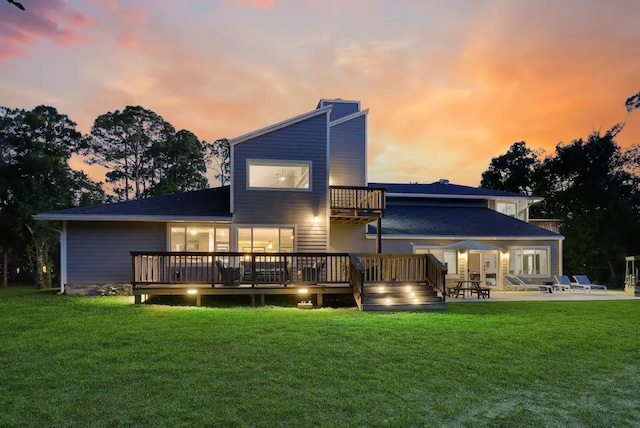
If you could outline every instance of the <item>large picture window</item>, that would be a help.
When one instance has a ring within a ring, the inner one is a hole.
[[[509,251],[509,273],[515,275],[538,276],[550,276],[549,257],[549,248],[511,248]]]
[[[267,253],[284,252],[293,252],[295,242],[294,229],[285,227],[238,227],[238,251],[243,252],[263,252]]]
[[[302,189],[306,190],[310,189],[310,184],[311,166],[310,162],[282,161],[248,160],[248,187],[260,189]]]
[[[183,225],[174,225],[170,226],[170,251],[223,252],[229,251],[229,228],[225,226],[214,226],[192,225],[187,224]]]

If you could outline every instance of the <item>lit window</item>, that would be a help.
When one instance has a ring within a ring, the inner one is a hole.
[[[259,253],[260,252],[293,252],[295,240],[293,228],[284,228],[275,227],[271,228],[255,227],[240,227],[237,234],[238,238],[238,251]]]
[[[422,248],[416,248],[415,251],[416,254],[431,254],[437,258],[447,269],[447,275],[458,275],[458,256],[457,251],[453,250],[445,250]]]
[[[513,248],[509,250],[509,274],[532,276],[546,276],[550,275],[549,262],[549,248]]]
[[[517,204],[514,202],[497,202],[496,205],[496,211],[497,211],[503,214],[513,217],[517,217]]]
[[[170,251],[209,252],[214,252],[229,251],[229,228],[227,227],[192,225],[187,224],[178,226],[174,225],[170,227]]]
[[[310,189],[310,162],[268,161],[249,160],[248,163],[248,188],[255,188],[294,189]]]

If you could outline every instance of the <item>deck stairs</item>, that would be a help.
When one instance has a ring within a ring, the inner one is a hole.
[[[432,287],[426,284],[409,285],[388,283],[383,285],[379,284],[368,283],[364,285],[364,292],[362,296],[354,296],[360,310],[365,311],[439,311],[447,309],[447,304]]]

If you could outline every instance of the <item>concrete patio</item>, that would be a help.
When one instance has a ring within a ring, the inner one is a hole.
[[[585,294],[581,292],[565,292],[543,293],[536,291],[504,291],[492,289],[488,300],[483,298],[478,299],[475,295],[471,297],[448,297],[446,301],[450,303],[463,302],[498,302],[503,301],[507,302],[522,301],[583,301],[606,300],[640,300],[640,297],[634,297],[627,294],[621,290],[609,290],[607,294],[600,290],[593,291],[591,294]]]

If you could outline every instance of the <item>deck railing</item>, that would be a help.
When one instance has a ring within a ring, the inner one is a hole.
[[[254,287],[265,286],[299,286],[323,284],[349,284],[360,299],[364,297],[366,283],[386,283],[392,286],[410,282],[429,284],[444,298],[446,268],[432,255],[394,254],[299,253],[176,252],[132,252],[133,286],[158,284],[163,285],[200,284],[234,286],[249,285]]]
[[[282,285],[294,284],[335,283],[348,283],[348,254],[300,253],[278,253],[196,252],[131,252],[133,267],[133,286],[140,284],[209,284],[238,285],[242,284],[263,285],[277,284]]]
[[[330,209],[335,210],[355,210],[362,211],[379,212],[385,210],[386,199],[385,195],[386,189],[383,188],[344,186],[330,186]]]

